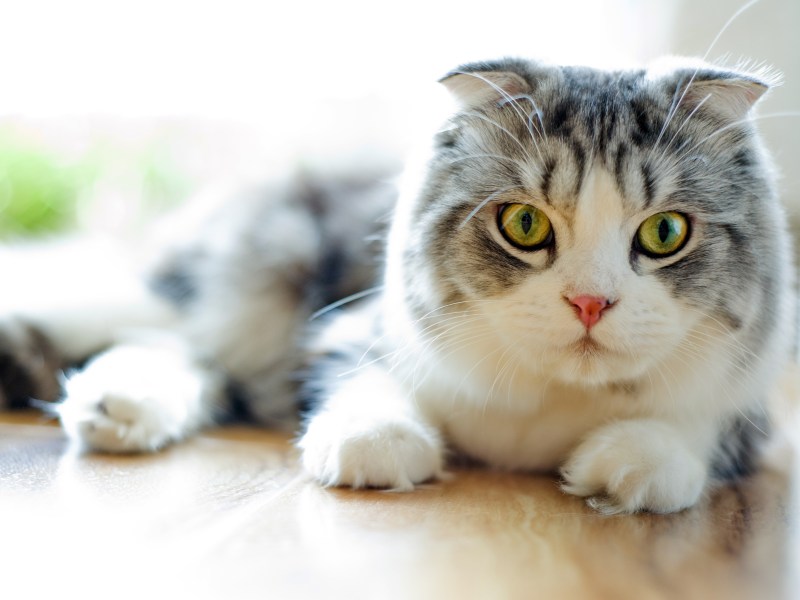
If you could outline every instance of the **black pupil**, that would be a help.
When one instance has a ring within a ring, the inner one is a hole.
[[[525,212],[521,218],[521,226],[524,234],[528,234],[532,226],[532,220],[533,222],[532,216],[529,212]]]
[[[667,219],[662,219],[659,225],[658,232],[660,240],[663,244],[669,238],[670,228]]]

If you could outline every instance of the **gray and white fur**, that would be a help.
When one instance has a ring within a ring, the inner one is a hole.
[[[346,339],[356,315],[345,315],[322,336],[317,352],[334,356],[330,374],[319,387],[320,406],[300,441],[305,467],[323,484],[406,488],[441,475],[447,451],[462,452],[495,467],[562,473],[564,491],[586,498],[602,512],[673,512],[693,505],[715,480],[750,472],[760,442],[770,430],[764,402],[787,355],[793,327],[789,241],[770,166],[748,113],[769,85],[765,78],[693,62],[664,62],[646,70],[613,72],[506,60],[463,66],[443,80],[461,106],[437,137],[422,177],[401,194],[389,238],[384,294],[364,314],[375,322],[361,340]],[[551,223],[550,237],[534,249],[523,249],[503,235],[505,206],[525,205]],[[688,229],[685,244],[663,257],[644,251],[637,232],[651,216],[678,214]],[[586,297],[603,307],[592,319],[580,308]],[[343,360],[341,347],[350,347],[349,360]]]
[[[66,431],[76,444],[90,451],[133,452],[157,450],[220,421],[238,417],[294,432],[298,424],[297,397],[304,366],[304,331],[314,311],[373,285],[379,268],[382,242],[396,192],[387,172],[374,167],[355,173],[306,173],[244,191],[217,192],[201,198],[160,222],[141,248],[126,248],[93,239],[55,242],[6,248],[0,255],[0,273],[10,285],[2,303],[6,319],[0,327],[0,398],[7,407],[26,405],[29,399],[61,400],[56,409]]]
[[[322,484],[407,490],[443,474],[449,452],[465,454],[498,468],[561,472],[564,489],[605,512],[673,512],[693,505],[714,482],[749,472],[769,428],[765,401],[787,357],[794,324],[789,239],[770,164],[749,114],[770,83],[766,77],[687,61],[663,62],[648,69],[611,72],[510,59],[464,66],[442,79],[459,105],[418,168],[410,166],[392,216],[382,271],[369,244],[394,202],[393,190],[361,181],[295,182],[230,203],[191,226],[188,238],[172,239],[131,299],[145,298],[151,309],[116,306],[100,328],[97,315],[19,310],[13,325],[48,343],[41,355],[61,355],[60,366],[110,346],[67,380],[58,412],[69,436],[90,450],[153,451],[211,424],[236,407],[262,423],[290,423],[299,397],[307,410],[298,441],[305,469]],[[0,355],[6,397],[52,390],[52,382],[36,386],[31,361],[8,341]],[[682,244],[656,255],[641,245],[642,227],[662,214],[683,222]],[[549,226],[548,235],[531,248],[510,239],[504,210],[519,205]],[[384,282],[371,298],[315,321],[310,335],[309,316],[326,304],[373,286],[378,273]],[[23,374],[27,389],[9,393],[9,373]],[[93,336],[68,335],[80,321]]]

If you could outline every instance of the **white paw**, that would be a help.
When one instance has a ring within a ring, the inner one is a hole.
[[[588,498],[586,503],[604,514],[630,513],[643,510],[659,513],[676,512],[694,505],[702,494],[707,478],[707,470],[702,461],[690,452],[675,430],[662,423],[651,421],[623,421],[606,426],[590,435],[573,453],[561,471],[564,481],[562,489],[568,493]]]
[[[109,452],[149,452],[157,450],[195,430],[207,421],[208,417],[203,410],[203,396],[209,392],[209,383],[203,373],[190,366],[179,355],[159,349],[131,346],[115,348],[97,357],[82,371],[71,377],[65,384],[66,396],[58,411],[62,425],[70,438],[84,448]]]
[[[328,410],[313,417],[305,434],[299,442],[304,468],[322,484],[328,486],[374,487],[387,488],[397,491],[410,491],[418,483],[443,476],[443,454],[441,441],[435,431],[424,424],[409,417],[349,419]]]

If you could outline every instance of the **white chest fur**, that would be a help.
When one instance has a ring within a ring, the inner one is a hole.
[[[451,448],[497,467],[541,471],[549,471],[557,468],[588,433],[606,422],[635,415],[642,410],[633,390],[622,386],[600,386],[584,389],[543,379],[528,387],[527,398],[522,397],[509,398],[505,390],[482,402],[467,397],[447,399],[443,391],[435,392],[418,390],[416,397],[421,407],[438,426]]]

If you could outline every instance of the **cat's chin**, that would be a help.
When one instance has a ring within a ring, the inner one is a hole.
[[[593,386],[613,384],[617,382],[633,380],[644,374],[647,369],[647,362],[640,356],[635,356],[615,350],[593,338],[587,336],[580,339],[563,348],[561,359],[553,364],[555,377],[564,383],[585,386]]]

